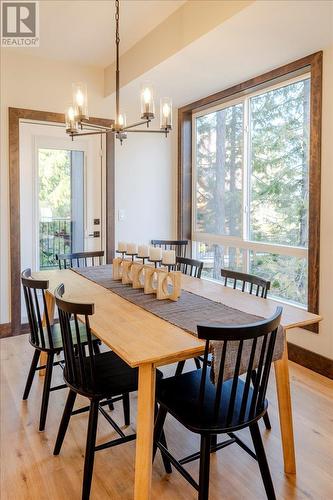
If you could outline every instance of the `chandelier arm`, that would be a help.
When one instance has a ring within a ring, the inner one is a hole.
[[[140,121],[122,128],[121,131],[126,131],[135,127],[143,125],[147,125],[146,124],[151,122],[151,119],[145,119],[147,120]]]
[[[147,130],[143,130],[137,129],[139,130],[132,129],[130,130],[129,130],[125,132],[132,133],[157,133],[168,134],[170,133],[170,129],[166,129],[154,130],[151,129]]]
[[[72,133],[68,134],[73,138],[81,136],[92,135],[98,135],[111,133],[115,133],[115,131],[111,130],[95,130],[97,131],[86,132]]]
[[[112,129],[108,129],[106,130],[99,130],[88,132],[77,133],[69,134],[72,138],[77,137],[91,135],[96,135],[107,134],[111,133],[115,134],[123,132],[123,130],[121,131],[117,131]],[[139,130],[131,129],[125,132],[134,133],[161,133],[166,135],[170,133],[170,129],[152,130],[153,129],[145,130]]]
[[[87,129],[92,129],[101,130],[112,131],[116,130],[112,127],[109,127],[101,125],[99,125],[91,123],[82,122],[82,126],[85,127],[87,127]]]

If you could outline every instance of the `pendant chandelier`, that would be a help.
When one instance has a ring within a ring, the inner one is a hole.
[[[140,99],[141,103],[141,120],[135,123],[128,125],[126,123],[126,115],[120,112],[120,84],[119,55],[120,36],[119,35],[119,0],[115,0],[115,12],[116,30],[115,34],[116,54],[116,117],[114,122],[111,127],[99,126],[89,123],[88,106],[87,86],[83,83],[76,83],[72,85],[73,95],[73,103],[68,109],[66,113],[66,133],[73,138],[77,136],[113,133],[120,142],[127,138],[127,132],[148,133],[163,133],[166,137],[172,128],[172,100],[168,97],[161,98],[160,103],[160,129],[154,130],[149,128],[151,122],[155,117],[154,93],[151,84],[147,83],[142,86]],[[142,125],[146,125],[146,129],[136,128]]]

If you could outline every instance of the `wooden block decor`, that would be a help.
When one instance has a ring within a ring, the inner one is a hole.
[[[145,271],[144,269],[145,265],[141,263],[135,262],[134,262],[132,267],[131,269],[132,283],[132,287],[135,289],[139,289],[144,288],[144,275]]]
[[[181,271],[170,271],[172,272],[159,273],[157,277],[157,300],[163,300],[167,299],[177,301],[181,294]],[[169,283],[171,286],[173,290],[169,291]]]
[[[173,271],[169,272],[167,267],[156,268],[149,264],[144,264],[130,260],[122,259],[118,257],[113,260],[113,280],[121,280],[123,284],[131,284],[134,289],[143,289],[145,294],[156,294],[157,300],[162,300],[167,299],[177,301],[181,294],[181,271]],[[169,285],[171,285],[172,290],[169,293]]]
[[[144,265],[144,293],[146,294],[157,293],[157,289],[158,277],[161,273],[162,274],[164,275],[168,273],[166,268],[156,268],[152,266],[148,265]]]
[[[125,284],[132,284],[132,277],[131,270],[134,263],[133,261],[129,260],[125,260],[123,261],[122,272],[122,283]]]
[[[112,262],[113,266],[112,271],[112,276],[114,280],[120,280],[122,279],[123,263],[123,259],[117,257],[115,258],[114,258]]]

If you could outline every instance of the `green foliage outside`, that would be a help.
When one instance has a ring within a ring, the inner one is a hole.
[[[66,150],[46,149],[39,149],[38,166],[39,164],[39,201],[40,221],[39,225],[40,239],[40,269],[56,267],[55,254],[70,252],[71,248],[71,152]]]
[[[51,209],[52,213],[52,218],[70,218],[71,212],[71,186],[70,182],[71,160],[70,151],[65,150],[47,149],[39,149],[39,198],[40,214],[42,218],[42,208]]]
[[[248,239],[267,243],[306,247],[308,242],[308,163],[309,119],[309,80],[303,80],[254,97],[249,100],[250,128],[248,136],[249,148],[243,153],[243,103],[196,118],[197,143],[196,148],[197,176],[196,193],[196,231],[242,238],[243,234],[242,206],[243,194],[243,156],[248,154],[249,168],[249,224]],[[211,278],[220,279],[220,267],[226,267],[256,274],[271,280],[272,284],[272,295],[303,304],[307,303],[307,259],[243,250],[214,244],[198,243],[197,257],[205,259],[205,274]]]
[[[251,185],[251,239],[279,244],[306,247],[308,239],[308,177],[309,125],[309,79],[261,95],[251,99],[251,163],[252,168]]]

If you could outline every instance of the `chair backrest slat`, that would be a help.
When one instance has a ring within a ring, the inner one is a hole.
[[[65,291],[64,285],[59,285],[55,292],[56,302],[58,308],[61,332],[64,347],[65,367],[64,376],[68,383],[76,387],[87,391],[92,390],[96,380],[95,373],[95,355],[89,321],[89,316],[94,313],[94,305],[85,303],[83,304],[70,302],[63,299],[63,295]],[[79,322],[79,316],[84,317],[84,322]],[[86,356],[85,345],[87,345],[89,356]],[[82,337],[83,332],[85,338]]]
[[[176,260],[176,270],[180,271],[184,274],[187,274],[193,277],[200,278],[201,278],[201,275],[203,267],[203,262],[198,260],[186,258],[187,257],[178,257],[177,255]]]
[[[70,267],[73,267],[73,262],[76,267],[88,267],[89,262],[89,258],[92,266],[96,265],[96,261],[93,259],[97,258],[100,266],[102,264],[102,260],[104,256],[104,251],[89,251],[85,252],[80,252],[65,254],[55,254],[56,261],[58,261],[59,269],[68,269],[68,263],[70,263]]]
[[[53,341],[51,333],[51,328],[45,296],[45,291],[49,286],[49,282],[46,280],[36,280],[32,278],[31,269],[27,268],[21,274],[21,281],[23,289],[30,330],[30,342],[36,347],[49,348],[53,348]],[[38,296],[39,292],[41,295],[43,310],[41,310]]]
[[[206,341],[198,400],[199,410],[204,409],[204,403],[206,394],[207,384],[213,383],[208,376],[208,354],[211,349],[211,342],[223,342],[218,374],[214,372],[215,383],[214,418],[218,419],[220,412],[225,412],[227,425],[232,425],[235,417],[236,400],[239,413],[236,417],[238,422],[247,421],[254,418],[262,412],[265,399],[277,332],[283,308],[278,307],[272,317],[255,323],[244,325],[198,325],[198,337]],[[228,407],[222,407],[221,400],[225,384],[228,391]],[[230,359],[229,349],[235,354],[234,365],[230,367]],[[252,371],[257,369],[253,387],[251,388]],[[228,361],[228,380],[225,380],[226,365]],[[240,382],[242,374],[245,374],[245,381]]]
[[[271,365],[273,354],[276,338],[277,332],[276,328],[269,336],[266,359],[265,359],[263,367],[262,383],[260,385],[258,397],[258,402],[259,406],[262,406],[265,397]]]
[[[266,335],[263,339],[260,354],[258,365],[255,376],[255,380],[253,390],[253,395],[250,410],[250,415],[253,416],[257,405],[258,397],[262,375],[264,358],[266,350],[267,341],[267,337]]]
[[[206,340],[204,356],[204,359],[202,373],[200,385],[199,400],[199,407],[203,409],[204,403],[205,391],[206,381],[208,362],[208,357],[210,348],[209,341],[210,340]]]
[[[240,366],[243,349],[243,340],[240,340],[238,344],[238,348],[236,361],[235,365],[233,378],[231,391],[228,411],[227,420],[228,424],[232,419],[232,415],[233,417],[236,395],[239,378],[240,370]]]
[[[241,406],[240,413],[240,419],[244,419],[247,404],[252,375],[253,368],[255,356],[257,344],[257,338],[254,338],[252,342],[251,351],[249,359],[248,370],[246,376]]]
[[[270,281],[269,281],[257,276],[228,269],[221,269],[221,276],[225,279],[223,280],[224,286],[228,286],[228,279],[233,280],[233,288],[235,289],[237,287],[237,283],[239,280],[242,284],[241,289],[244,293],[246,289],[246,285],[249,285],[249,293],[252,294],[254,293],[254,285],[255,287],[255,296],[261,296],[261,298],[267,298],[267,294],[270,289]]]
[[[42,321],[39,304],[37,293],[36,289],[33,289],[33,293],[34,297],[36,314],[37,316],[37,320],[38,326],[40,330],[43,330]]]
[[[217,421],[219,415],[220,405],[222,393],[222,388],[224,373],[226,355],[228,343],[228,341],[224,341],[223,344],[221,359],[219,367],[219,372],[217,385],[216,390],[216,395],[214,409],[214,416]]]
[[[31,320],[37,341],[38,345],[39,345],[40,340],[41,342],[43,347],[45,347],[45,342],[42,333],[41,338],[40,338],[38,334],[39,329],[38,328],[37,318],[36,317],[35,304],[34,304],[32,292],[30,288],[27,289],[28,295],[28,299],[30,304],[30,308]]]

